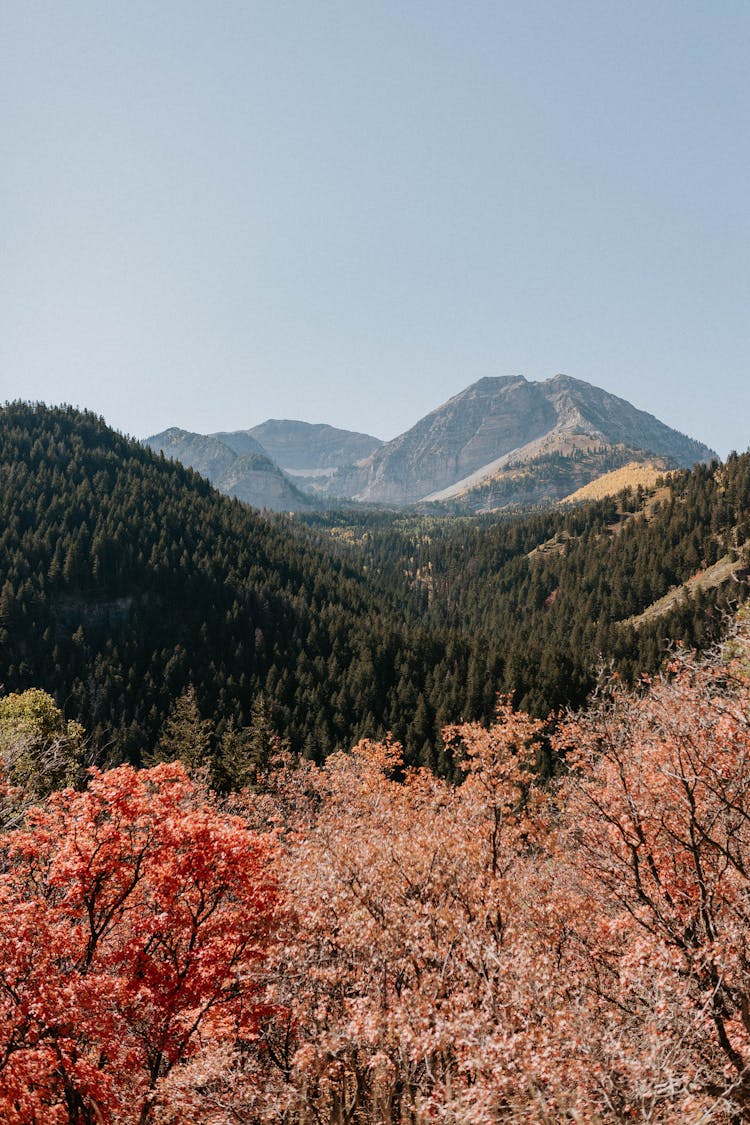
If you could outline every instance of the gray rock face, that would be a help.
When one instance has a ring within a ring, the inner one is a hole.
[[[167,458],[179,461],[184,465],[191,467],[210,480],[215,481],[228,469],[236,458],[236,453],[215,435],[203,435],[186,431],[175,426],[145,439],[145,443],[157,452],[162,451]]]
[[[166,457],[177,460],[206,477],[221,491],[260,508],[281,511],[302,510],[313,506],[314,502],[290,481],[265,453],[257,441],[249,435],[222,435],[236,439],[231,447],[220,435],[203,435],[172,428],[146,439],[145,443],[157,452],[163,451]]]
[[[626,401],[602,389],[564,375],[557,375],[540,386],[554,407],[558,417],[558,427],[568,432],[586,433],[612,444],[624,443],[647,452],[672,458],[682,467],[691,467],[694,463],[715,458],[717,454],[704,444],[690,438],[667,426],[652,415],[637,409]]]
[[[257,440],[268,455],[283,469],[306,470],[334,469],[339,466],[353,464],[369,456],[383,444],[381,440],[370,435],[340,429],[324,424],[312,424],[300,421],[271,419],[246,432]]]
[[[481,380],[423,418],[411,429],[385,445],[354,472],[337,474],[330,482],[330,492],[347,483],[355,485],[356,499],[389,503],[411,503],[466,476],[484,464],[547,432],[556,423],[554,410],[533,384],[519,376]]]
[[[580,448],[587,438],[593,446],[624,446],[669,458],[683,467],[716,456],[708,447],[683,435],[609,392],[561,374],[545,382],[528,382],[523,376],[483,378],[420,420],[413,428],[383,446],[356,467],[340,470],[325,483],[325,491],[332,496],[349,496],[362,501],[398,504],[411,504],[458,486],[461,481],[466,489],[502,470],[505,464],[532,463],[535,458],[569,447]]]
[[[208,436],[219,440],[240,457],[249,453],[267,454],[267,452],[261,444],[247,431],[235,431],[233,432],[218,432]]]
[[[298,511],[313,507],[311,499],[292,483],[281,470],[265,455],[251,452],[237,458],[216,483],[220,490],[254,506],[276,511]]]

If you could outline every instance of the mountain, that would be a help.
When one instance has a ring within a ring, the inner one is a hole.
[[[207,477],[220,491],[258,507],[276,511],[303,511],[315,506],[314,494],[326,490],[325,483],[338,467],[366,458],[384,443],[372,436],[340,429],[328,425],[286,420],[269,420],[249,430],[229,431],[204,435],[173,427],[145,439],[145,444]]]
[[[292,420],[269,420],[251,429],[202,435],[171,429],[147,439],[146,443],[209,477],[220,490],[263,508],[300,512],[327,503],[351,500],[378,505],[430,505],[433,511],[455,514],[534,506],[559,501],[603,475],[631,463],[661,461],[667,470],[717,458],[711,448],[674,430],[651,415],[603,389],[562,374],[543,382],[530,382],[520,375],[481,379],[422,418],[412,428],[387,443],[366,434]]]
[[[145,439],[145,444],[157,452],[163,452],[165,456],[193,469],[208,479],[222,492],[258,507],[276,511],[303,510],[313,507],[313,501],[298,488],[271,459],[257,440],[247,432],[202,435],[174,427]]]
[[[716,457],[708,447],[681,434],[622,399],[585,382],[561,374],[539,384],[519,376],[482,379],[424,417],[409,430],[381,447],[359,465],[339,470],[324,486],[329,496],[348,496],[361,501],[391,504],[410,504],[461,499],[468,510],[506,506],[516,503],[531,502],[562,497],[595,476],[641,456],[662,456],[677,468]],[[600,454],[590,464],[590,475],[558,473],[558,489],[528,487],[530,477],[550,458],[569,459],[572,464],[591,452]],[[504,487],[521,465],[526,487]],[[486,493],[487,483],[500,480],[496,498]]]
[[[217,481],[236,459],[237,453],[216,435],[204,435],[187,431],[177,427],[172,427],[164,431],[145,439],[145,443],[157,452],[163,452],[166,458],[179,461],[213,482]],[[263,454],[262,448],[254,442],[254,451]]]
[[[249,452],[237,457],[215,482],[217,487],[226,494],[258,507],[274,511],[299,511],[311,508],[314,504],[265,453]]]

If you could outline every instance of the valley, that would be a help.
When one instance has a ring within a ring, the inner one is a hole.
[[[720,633],[722,614],[741,603],[747,593],[748,457],[681,470],[600,500],[519,510],[511,506],[476,515],[438,515],[432,508],[380,509],[364,505],[266,515],[218,493],[206,479],[117,434],[91,414],[17,404],[4,408],[1,433],[0,682],[8,692],[37,686],[49,691],[115,761],[139,761],[153,750],[174,701],[192,688],[202,716],[212,724],[212,754],[229,726],[246,727],[255,702],[262,696],[270,723],[295,752],[318,761],[364,737],[392,735],[404,744],[406,760],[451,776],[455,768],[441,734],[447,723],[491,720],[499,692],[535,716],[583,703],[595,685],[601,661],[612,662],[628,682],[657,669],[672,642],[706,646]],[[204,468],[231,472],[218,440],[203,438]],[[338,458],[343,436],[325,429],[318,437],[318,460]],[[715,583],[694,580],[723,559],[730,560]],[[684,583],[686,597],[670,597],[658,614],[648,608]],[[236,457],[259,459],[250,434]],[[578,465],[603,467],[596,454],[578,454]]]
[[[260,511],[240,498],[241,474],[282,475],[251,434],[201,438],[201,468],[226,481],[239,474],[232,498],[199,473],[112,430],[96,414],[14,402],[0,409],[0,836],[6,863],[0,893],[0,1005],[0,1115],[15,1125],[54,1119],[74,1125],[178,1122],[259,1125],[389,1125],[436,1120],[554,1124],[575,1118],[613,1125],[622,1120],[705,1121],[721,1089],[722,1125],[741,1119],[749,1100],[725,1072],[747,1054],[734,1027],[750,993],[732,951],[746,945],[748,704],[750,556],[750,453],[679,468],[670,457],[575,443],[469,485],[487,498],[517,498],[471,515],[439,505],[307,504],[290,513]],[[330,481],[330,465],[307,466],[297,470]],[[704,967],[722,957],[719,983]],[[643,1070],[644,1042],[656,1062]]]

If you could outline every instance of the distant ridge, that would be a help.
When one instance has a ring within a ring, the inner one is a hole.
[[[684,435],[610,392],[562,373],[542,382],[530,382],[521,375],[482,378],[429,413],[403,434],[386,443],[369,435],[293,420],[269,420],[250,429],[201,435],[171,428],[145,441],[209,477],[221,490],[261,507],[293,511],[350,500],[377,505],[431,505],[434,510],[481,511],[556,502],[604,474],[630,463],[662,459],[665,469],[684,467],[718,458],[706,444]],[[242,458],[253,455],[243,466]]]
[[[313,424],[300,421],[271,419],[247,431],[279,466],[286,470],[312,470],[331,469],[357,462],[371,455],[384,444],[381,440],[370,435],[341,429],[325,424]]]
[[[146,439],[145,444],[154,450],[193,469],[210,480],[220,491],[258,507],[276,511],[305,510],[314,506],[314,501],[296,486],[269,457],[258,442],[246,433],[239,435],[202,435],[173,427]]]

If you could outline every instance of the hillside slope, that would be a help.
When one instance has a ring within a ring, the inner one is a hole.
[[[467,689],[475,692],[489,678],[497,691],[512,693],[515,704],[543,718],[554,708],[582,702],[596,682],[597,668],[611,664],[629,681],[656,670],[674,640],[698,647],[710,645],[721,632],[724,612],[731,612],[748,596],[750,573],[750,454],[730,457],[726,465],[702,465],[673,472],[656,490],[642,486],[600,500],[518,514],[447,518],[426,513],[312,513],[304,522],[328,532],[342,553],[358,555],[372,572],[420,601],[423,620],[471,637],[485,660],[486,669]]]
[[[0,409],[0,684],[7,691],[44,687],[116,757],[138,758],[152,748],[173,700],[193,684],[204,716],[216,716],[220,732],[230,720],[245,724],[261,692],[274,723],[297,750],[320,757],[363,736],[394,731],[417,757],[427,740],[434,751],[437,727],[414,728],[415,705],[419,698],[442,723],[465,713],[470,647],[460,640],[424,630],[407,606],[395,607],[388,591],[358,568],[293,535],[287,524],[270,520],[219,494],[205,479],[110,430],[101,419],[89,413],[15,403]]]

